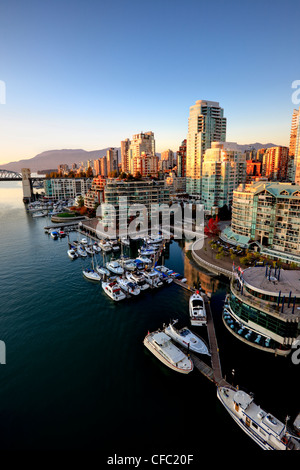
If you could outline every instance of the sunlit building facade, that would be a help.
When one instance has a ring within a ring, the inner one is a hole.
[[[220,107],[218,102],[199,100],[196,104],[190,107],[190,111],[188,123],[187,148],[186,167],[186,175],[187,191],[190,195],[201,196],[202,188],[202,171],[203,157],[206,150],[210,148],[212,142],[222,142],[226,141],[226,120],[223,109]]]

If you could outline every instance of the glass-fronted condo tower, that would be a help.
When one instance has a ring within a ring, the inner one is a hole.
[[[206,150],[210,148],[212,142],[226,142],[226,119],[224,116],[224,110],[220,107],[218,102],[202,100],[198,100],[195,105],[191,106],[188,123],[187,150],[186,164],[187,192],[193,196],[201,197],[202,187],[202,171],[203,157]]]

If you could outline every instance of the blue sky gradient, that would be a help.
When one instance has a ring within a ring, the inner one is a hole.
[[[292,82],[300,79],[299,38],[300,3],[293,0],[282,1],[254,0],[250,2],[234,1],[154,0],[150,2],[93,0],[79,1],[2,0],[0,7],[0,79],[6,83],[6,104],[0,104],[0,126],[1,130],[0,163],[32,157],[43,150],[66,148],[80,148],[91,150],[120,145],[120,141],[142,131],[154,131],[158,153],[169,148],[176,151],[187,133],[189,108],[198,99],[217,100],[224,109],[227,120],[227,140],[240,143],[269,142],[288,146],[292,112],[296,106],[292,102]]]

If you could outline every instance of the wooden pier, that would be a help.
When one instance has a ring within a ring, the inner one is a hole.
[[[207,318],[207,330],[209,345],[209,351],[211,355],[211,365],[207,364],[203,361],[196,355],[193,353],[189,353],[194,363],[194,367],[198,370],[213,383],[218,386],[222,386],[233,387],[223,377],[221,367],[218,344],[212,315],[209,300],[207,296],[201,292],[205,305],[206,312]],[[173,282],[182,287],[192,292],[196,292],[196,289],[191,287],[184,283],[175,279]]]

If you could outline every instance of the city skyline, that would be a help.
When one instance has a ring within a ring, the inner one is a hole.
[[[299,108],[299,103],[292,103],[293,82],[300,79],[300,69],[297,56],[299,5],[296,1],[280,2],[252,2],[250,7],[235,1],[228,3],[218,1],[211,5],[201,2],[189,1],[183,6],[178,1],[152,2],[150,8],[133,1],[125,4],[119,1],[112,4],[105,2],[47,2],[42,4],[34,0],[29,7],[16,0],[2,5],[0,18],[2,63],[0,82],[5,85],[5,96],[0,105],[1,145],[0,164],[32,157],[46,150],[69,148],[81,148],[87,151],[110,147],[120,147],[121,140],[140,132],[154,131],[157,153],[169,149],[177,151],[182,141],[187,137],[189,109],[198,99],[219,102],[227,118],[227,140],[241,144],[272,142],[277,145],[289,146],[290,132],[293,110]]]

